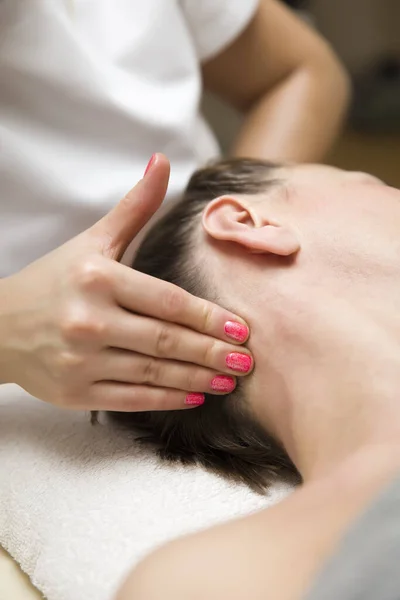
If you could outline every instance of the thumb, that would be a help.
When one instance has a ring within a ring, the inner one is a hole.
[[[126,195],[114,208],[91,228],[91,234],[98,238],[105,255],[116,260],[120,259],[131,242],[134,238],[159,208],[167,192],[170,170],[169,160],[162,154],[157,153],[152,156],[144,176]]]

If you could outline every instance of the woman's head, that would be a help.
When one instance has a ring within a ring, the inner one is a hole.
[[[297,473],[283,449],[265,432],[249,411],[245,401],[245,383],[240,379],[234,392],[223,397],[207,394],[204,405],[194,410],[184,411],[132,413],[114,413],[114,418],[125,425],[139,429],[146,435],[143,439],[156,444],[163,458],[201,464],[221,474],[241,481],[260,491],[278,478],[297,478]],[[219,298],[218,286],[214,287],[199,267],[196,253],[195,240],[203,211],[211,199],[228,194],[255,195],[275,185],[276,166],[263,161],[245,160],[232,160],[216,163],[196,172],[192,177],[181,201],[153,227],[142,244],[134,261],[133,268],[177,285],[194,295],[218,302]]]
[[[204,405],[194,410],[163,413],[115,414],[119,421],[143,430],[148,440],[158,444],[163,457],[199,463],[261,489],[278,476],[299,477],[283,446],[289,447],[292,440],[282,435],[282,429],[296,437],[290,426],[291,413],[287,399],[294,391],[288,388],[287,371],[298,371],[301,384],[294,390],[305,398],[312,380],[303,360],[314,356],[316,369],[328,347],[325,328],[327,324],[335,331],[343,330],[343,323],[337,322],[344,300],[357,307],[366,296],[376,294],[376,283],[398,257],[389,241],[396,242],[400,223],[399,194],[367,175],[318,166],[281,167],[255,160],[232,160],[216,163],[194,174],[181,201],[148,232],[132,267],[151,275],[172,282],[193,294],[215,302],[244,317],[251,327],[249,346],[255,358],[256,367],[252,375],[240,381],[232,394],[224,397],[208,395]],[[335,340],[335,351],[342,338],[347,346],[355,336],[346,322],[349,333]]]

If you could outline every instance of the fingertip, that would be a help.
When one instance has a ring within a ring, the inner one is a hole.
[[[229,353],[226,357],[225,360],[226,367],[232,371],[238,376],[242,375],[248,375],[252,372],[254,368],[254,364],[253,357],[248,353],[240,352],[237,351]]]
[[[148,163],[144,173],[143,179],[146,179],[153,175],[154,173],[162,171],[164,175],[169,177],[170,171],[170,163],[168,158],[162,153],[156,152],[151,157]]]
[[[219,374],[214,376],[210,383],[210,392],[213,394],[224,395],[232,393],[236,387],[237,383],[236,378],[231,375]]]
[[[146,177],[146,176],[149,172],[155,162],[156,156],[156,154],[153,154],[150,159],[147,165],[144,173],[144,177]]]
[[[224,333],[228,339],[239,344],[243,344],[248,340],[250,333],[249,328],[246,323],[238,320],[227,320],[224,325]]]
[[[186,395],[185,401],[185,405],[191,407],[201,406],[205,401],[205,395],[202,393],[190,393]]]

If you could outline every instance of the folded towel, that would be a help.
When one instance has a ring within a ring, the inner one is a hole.
[[[92,427],[86,413],[64,411],[37,401],[15,386],[0,386],[0,543],[17,561],[48,600],[110,600],[124,577],[143,555],[164,541],[267,506],[283,498],[290,491],[286,485],[277,485],[268,497],[259,496],[243,486],[232,484],[200,468],[162,464],[152,450],[132,443],[132,437],[107,423]]]

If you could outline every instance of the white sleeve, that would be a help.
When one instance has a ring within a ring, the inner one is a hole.
[[[193,38],[199,60],[203,62],[217,54],[234,40],[245,28],[255,13],[260,0],[179,0],[186,21]]]

